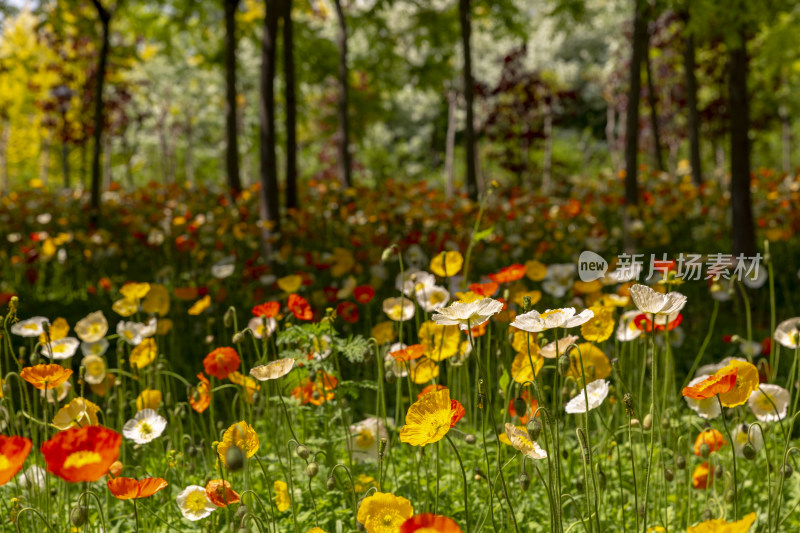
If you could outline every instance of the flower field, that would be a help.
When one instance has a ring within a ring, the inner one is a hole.
[[[91,227],[80,196],[39,191],[15,192],[3,199],[2,298],[0,475],[3,531],[241,531],[282,532],[665,531],[710,532],[795,531],[800,525],[796,437],[800,340],[797,237],[800,178],[763,171],[753,204],[763,250],[759,267],[738,281],[727,266],[695,280],[682,280],[679,253],[718,254],[723,247],[727,197],[713,184],[672,186],[657,174],[646,182],[645,209],[630,212],[639,250],[659,255],[640,272],[612,259],[609,271],[588,282],[578,276],[578,255],[588,249],[610,258],[622,253],[621,183],[607,179],[571,184],[566,202],[493,186],[477,204],[460,197],[450,200],[420,184],[386,183],[383,189],[341,189],[328,182],[311,183],[302,204],[266,241],[257,214],[257,188],[246,190],[236,203],[217,191],[153,185],[126,192],[112,188],[103,195],[107,215],[101,227]]]

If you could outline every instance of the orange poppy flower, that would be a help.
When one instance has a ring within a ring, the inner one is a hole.
[[[294,294],[290,294],[288,301],[288,307],[297,319],[302,320],[313,320],[313,312],[307,300],[301,296]]]
[[[711,398],[718,394],[722,394],[731,390],[736,385],[736,377],[737,371],[735,370],[730,373],[723,375],[714,375],[710,376],[701,382],[691,387],[685,387],[682,391],[682,395],[697,400],[701,400]]]
[[[417,397],[418,401],[422,396],[429,393],[449,388],[439,384],[430,384],[423,388],[421,392],[420,392]]]
[[[150,497],[159,491],[168,486],[167,481],[161,478],[147,478],[140,480],[124,477],[120,477],[108,480],[107,485],[110,491],[114,497],[121,500],[138,499]]]
[[[206,494],[211,502],[218,507],[227,507],[227,505],[237,503],[240,501],[240,495],[233,490],[230,483],[226,480],[216,479],[208,482],[205,488]]]
[[[493,281],[499,284],[512,282],[521,279],[525,274],[525,266],[521,264],[514,264],[503,268],[497,273],[493,274],[489,274],[489,278]]]
[[[68,429],[58,433],[40,446],[47,465],[47,471],[69,482],[96,481],[107,473],[112,463],[117,460],[122,439],[121,435],[114,431],[99,425]]]
[[[714,452],[720,449],[726,442],[723,437],[722,433],[715,429],[707,429],[698,434],[694,446],[694,452],[698,457],[702,456],[700,449],[703,443],[708,445],[710,452]]]
[[[468,286],[469,290],[474,293],[478,294],[485,297],[489,297],[493,296],[499,287],[498,283],[494,282],[488,283],[473,283]]]
[[[219,379],[223,380],[227,378],[229,374],[235,371],[239,368],[241,362],[237,353],[233,348],[227,347],[220,347],[215,349],[206,356],[203,362],[206,373]]]
[[[19,376],[31,384],[36,388],[42,390],[46,389],[51,390],[59,386],[67,380],[73,373],[71,369],[67,369],[57,364],[41,364],[30,367],[23,368]]]
[[[448,517],[431,513],[423,513],[425,514],[415,515],[405,520],[400,526],[399,533],[412,533],[416,532],[423,533],[463,533],[462,530],[455,521]]]
[[[521,424],[527,424],[530,418],[529,414],[535,412],[538,407],[538,403],[531,395],[528,389],[524,389],[520,395],[521,397],[529,408],[528,412],[524,413],[517,413],[514,404],[516,399],[510,399],[508,407],[508,411],[511,416],[519,416]]]
[[[413,360],[419,359],[424,353],[425,349],[424,345],[420,344],[416,344],[407,347],[403,349],[390,352],[390,354],[395,360],[407,362]]]
[[[450,427],[453,428],[456,424],[465,414],[465,409],[461,403],[456,400],[452,399],[450,401],[451,412],[451,416]]]
[[[709,462],[705,462],[698,466],[697,466],[692,475],[692,484],[694,488],[703,490],[706,489],[713,480],[713,471],[709,467]]]
[[[314,381],[307,378],[298,386],[293,389],[292,396],[299,399],[302,404],[312,404],[318,406],[322,405],[325,401],[332,401],[335,397],[334,391],[338,384],[337,378],[323,371],[319,373]]]
[[[471,329],[471,334],[473,338],[481,337],[482,336],[486,334],[486,328],[489,322],[490,321],[488,321],[476,326],[472,328]]]
[[[252,314],[258,317],[274,318],[278,313],[280,309],[280,302],[270,301],[262,304],[257,305],[252,308]]]
[[[196,412],[201,413],[205,411],[210,406],[211,395],[210,382],[203,373],[198,373],[197,378],[201,381],[196,388],[194,394],[190,395],[189,402],[192,407]]]
[[[375,294],[375,290],[371,286],[367,285],[358,286],[353,290],[353,294],[357,302],[361,304],[366,304],[370,302],[373,298]]]
[[[0,487],[13,478],[21,468],[31,449],[32,443],[30,439],[18,436],[10,436],[0,435]]]

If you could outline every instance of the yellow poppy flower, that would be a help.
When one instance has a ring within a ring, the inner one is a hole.
[[[613,334],[615,325],[612,308],[600,306],[595,306],[590,308],[594,314],[593,318],[581,325],[581,334],[586,341],[602,342],[608,339]]]
[[[527,351],[518,353],[515,357],[512,363],[512,377],[514,381],[521,384],[527,381],[533,381],[534,377],[534,371],[537,376],[544,364],[544,359],[532,350],[531,353],[531,358],[533,362],[534,368],[532,369]]]
[[[404,522],[413,515],[414,511],[410,501],[405,498],[388,493],[375,492],[360,502],[356,520],[362,524],[368,533],[397,533]]]
[[[603,285],[600,280],[594,280],[589,282],[585,282],[577,279],[574,283],[573,288],[576,294],[589,294],[597,292],[602,290]]]
[[[532,281],[542,281],[545,277],[547,273],[547,267],[540,262],[535,260],[525,262],[525,275]]]
[[[726,366],[716,372],[715,375],[726,375],[736,370],[736,384],[730,391],[719,394],[719,399],[724,407],[733,407],[744,404],[748,400],[750,396],[759,386],[759,376],[757,368],[751,363],[734,359]]]
[[[157,410],[161,403],[162,399],[162,394],[160,390],[154,389],[144,389],[137,398],[136,402],[137,410],[140,411],[144,409],[148,409]]]
[[[138,308],[138,302],[139,301],[127,298],[123,298],[114,302],[112,305],[112,310],[119,315],[123,317],[128,317],[132,315],[137,312]]]
[[[355,265],[355,259],[352,253],[344,248],[338,247],[333,250],[333,260],[331,265],[330,272],[333,277],[339,277],[343,276],[351,271]]]
[[[257,433],[246,421],[241,421],[230,426],[223,435],[222,441],[217,445],[217,453],[223,463],[227,466],[226,454],[231,447],[235,445],[249,458],[253,456],[259,448],[259,439]]]
[[[130,358],[130,363],[132,367],[142,369],[154,361],[157,355],[157,348],[155,340],[151,338],[145,339],[131,351]]]
[[[62,431],[73,427],[81,427],[94,425],[98,424],[97,414],[101,408],[95,404],[81,397],[77,397],[64,406],[57,412],[52,421],[53,425]]]
[[[527,354],[529,348],[532,355],[534,354],[538,354],[540,348],[537,342],[538,333],[531,333],[514,328],[510,328],[511,333],[510,336],[511,337],[510,341],[512,346],[515,351]]]
[[[193,316],[200,315],[204,311],[209,308],[211,304],[211,300],[210,295],[205,295],[204,297],[194,303],[188,310],[188,314]]]
[[[276,480],[273,485],[273,490],[275,493],[275,500],[277,508],[279,512],[284,512],[289,509],[291,502],[287,484],[281,480]]]
[[[400,440],[415,446],[424,446],[441,440],[450,429],[452,415],[449,389],[441,389],[424,395],[409,407],[403,428],[400,433]]]
[[[471,303],[480,300],[485,297],[481,295],[470,291],[465,292],[456,292],[456,297],[459,303]]]
[[[531,306],[536,305],[541,299],[542,295],[541,291],[535,290],[523,290],[519,291],[515,291],[511,293],[510,298],[512,302],[521,307],[524,305],[524,299],[526,296],[530,298],[531,302],[530,303]]]
[[[294,274],[296,275],[291,275],[280,278],[277,281],[278,287],[284,292],[288,294],[295,293],[299,290],[302,285],[303,281],[302,276]]]
[[[120,290],[120,292],[125,298],[133,300],[140,300],[146,296],[150,289],[150,283],[137,283],[133,282],[131,283],[126,283]]]
[[[585,373],[586,383],[605,378],[609,376],[611,372],[611,366],[608,358],[602,350],[590,343],[582,343],[576,346],[580,352],[580,357],[577,349],[571,348],[567,351],[570,361],[570,367],[567,375],[579,380],[582,380],[581,363],[581,358],[583,365],[583,373]]]
[[[169,311],[170,307],[169,290],[163,285],[157,284],[153,284],[142,302],[142,308],[145,313],[154,313],[164,317]]]
[[[396,333],[394,328],[394,324],[390,321],[382,321],[372,327],[371,336],[376,340],[379,345],[385,344],[393,341],[396,337]]]
[[[723,519],[716,519],[708,520],[694,526],[688,528],[686,533],[747,533],[757,517],[756,513],[752,512],[738,521],[730,523]]]
[[[56,318],[50,326],[49,329],[49,337],[51,342],[65,338],[69,332],[70,326],[64,318]],[[39,342],[43,343],[47,343],[47,337],[44,333],[39,336]]]
[[[437,363],[423,356],[422,358],[411,361],[410,364],[409,373],[414,383],[419,384],[424,384],[439,376],[439,367]]]
[[[449,251],[445,252],[442,252],[433,257],[429,266],[431,271],[436,275],[440,277],[448,277],[453,276],[459,273],[463,265],[463,258],[460,252],[456,251]]]
[[[430,359],[437,362],[447,359],[453,356],[458,352],[461,336],[458,326],[443,326],[431,321],[426,321],[421,326],[418,332],[418,337],[424,349],[424,354]]]

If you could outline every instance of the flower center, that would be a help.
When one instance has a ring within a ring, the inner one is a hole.
[[[64,468],[81,468],[85,466],[100,462],[101,456],[97,452],[84,450],[82,451],[74,452],[68,456],[64,463]]]
[[[363,448],[369,448],[375,441],[374,435],[367,429],[362,429],[357,438],[356,439],[356,443],[358,447]]]
[[[154,432],[152,426],[146,420],[140,422],[138,426],[139,433],[144,437],[150,437]]]
[[[204,492],[198,490],[198,491],[193,492],[187,497],[186,502],[186,507],[191,511],[195,513],[200,513],[204,511],[206,506],[206,496]]]

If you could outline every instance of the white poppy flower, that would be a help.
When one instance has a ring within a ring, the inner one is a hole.
[[[156,319],[152,319],[147,325],[141,323],[130,321],[122,321],[117,324],[116,331],[118,335],[130,345],[137,346],[141,343],[144,338],[151,337],[156,332]]]
[[[228,263],[226,259],[225,262],[221,262],[216,264],[211,267],[211,275],[217,279],[224,279],[230,276],[234,273],[235,269],[235,263]]]
[[[731,437],[733,441],[733,447],[737,457],[744,458],[744,448],[748,440],[748,432],[751,445],[752,445],[757,453],[764,447],[764,442],[760,427],[757,425],[742,424],[737,426],[733,429]]]
[[[554,359],[563,354],[569,345],[575,343],[579,340],[579,336],[573,335],[568,335],[558,340],[558,353],[556,353],[556,341],[551,342],[541,348],[539,354],[543,357],[550,359]]]
[[[777,342],[786,347],[792,349],[796,349],[800,344],[800,317],[795,317],[779,323],[775,331],[773,337]]]
[[[77,350],[80,345],[80,341],[76,338],[72,337],[66,337],[51,342],[51,343],[40,346],[40,353],[45,357],[55,360],[61,360],[68,359],[74,356]]]
[[[429,286],[421,289],[415,293],[418,304],[427,312],[433,312],[447,305],[450,299],[450,294],[445,288],[438,286]]]
[[[394,297],[384,300],[382,307],[385,314],[393,321],[407,321],[414,317],[415,313],[415,303],[409,298]]]
[[[644,331],[638,327],[635,322],[636,317],[642,314],[639,310],[630,310],[622,314],[620,318],[616,333],[617,339],[621,342],[626,342],[631,341],[639,337]]]
[[[44,389],[39,391],[41,396],[44,397],[46,396],[48,403],[54,403],[62,401],[66,398],[70,391],[72,386],[69,381],[66,381],[54,388],[49,388],[45,390]]]
[[[109,346],[109,342],[106,338],[102,338],[98,341],[94,342],[82,342],[80,347],[83,355],[87,356],[91,355],[100,356],[104,355],[107,350]]]
[[[38,316],[23,320],[12,325],[10,329],[11,333],[23,337],[38,337],[44,333],[44,323],[49,323],[49,318]]]
[[[399,351],[407,348],[407,345],[403,343],[393,343],[389,348],[384,358],[385,367],[391,369],[394,375],[399,378],[405,378],[408,374],[408,365],[397,361],[391,354],[393,352]]]
[[[432,320],[440,325],[458,325],[462,331],[478,326],[486,322],[494,315],[502,311],[503,303],[491,298],[484,298],[482,299],[468,303],[458,302],[444,308],[439,309],[437,314],[432,315]]]
[[[699,416],[705,419],[715,419],[720,415],[721,411],[719,403],[715,397],[699,400],[684,396],[684,399],[689,407],[695,411]],[[709,376],[703,373],[689,382],[688,386],[693,386],[706,379]]]
[[[21,486],[30,489],[34,487],[40,490],[45,489],[46,474],[44,469],[36,465],[31,465],[19,476],[18,480]]]
[[[780,386],[772,384],[761,384],[758,389],[751,394],[748,400],[748,405],[757,419],[762,422],[776,422],[785,418],[790,399],[790,395],[788,391]]]
[[[204,518],[210,515],[214,510],[218,508],[208,497],[204,487],[197,485],[190,485],[177,495],[176,500],[183,517],[191,521],[196,521]]]
[[[381,420],[377,418],[371,417],[350,426],[350,431],[353,437],[352,441],[353,445],[353,457],[360,462],[377,462],[378,458],[378,450],[380,439],[386,439],[388,443],[388,433]]]
[[[671,292],[667,294],[660,293],[645,285],[637,284],[631,287],[629,291],[632,299],[637,308],[644,313],[649,314],[669,314],[679,312],[684,306],[687,299],[685,295],[677,292]]]
[[[518,428],[510,423],[505,423],[505,432],[512,446],[526,456],[535,460],[547,458],[547,452],[540,447],[536,441],[532,440],[530,436],[526,430]]]
[[[151,409],[144,409],[136,413],[133,419],[127,421],[123,427],[123,435],[138,444],[145,444],[150,442],[160,436],[166,428],[167,424],[167,420]]]
[[[539,332],[558,327],[569,328],[579,326],[589,321],[594,315],[593,311],[586,309],[575,315],[575,308],[571,307],[551,310],[547,310],[541,314],[534,310],[528,312],[517,316],[511,326],[530,332]]]
[[[609,385],[607,380],[597,380],[590,383],[565,405],[565,411],[570,414],[584,413],[600,406],[608,395],[609,391]],[[585,390],[589,403],[587,409],[584,391]]]
[[[414,296],[416,292],[421,291],[434,286],[436,283],[436,279],[433,274],[419,270],[409,272],[405,272],[403,277],[398,276],[396,280],[396,286],[397,290],[401,290],[406,296],[410,297]]]
[[[103,339],[108,331],[108,323],[102,311],[96,311],[88,315],[76,323],[74,330],[77,336],[83,341],[87,343],[94,343]]]
[[[248,323],[248,327],[253,333],[254,337],[260,339],[271,336],[277,328],[277,321],[273,318],[253,317]]]

